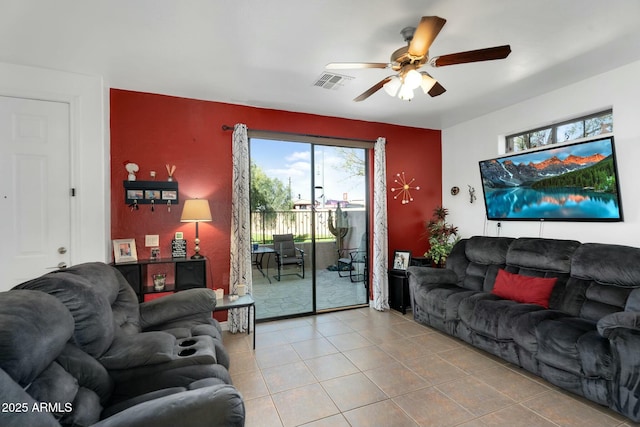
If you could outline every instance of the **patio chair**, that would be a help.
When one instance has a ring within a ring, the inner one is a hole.
[[[349,277],[351,282],[360,282],[365,280],[367,272],[367,237],[366,233],[362,233],[361,242],[359,248],[355,249],[343,249],[338,260],[338,273],[340,277]],[[342,275],[348,271],[348,275]]]
[[[280,281],[282,274],[282,269],[288,265],[295,265],[299,267],[301,272],[291,273],[285,275],[295,274],[304,279],[304,251],[301,249],[295,246],[293,234],[283,234],[281,235],[273,235],[273,243],[276,257],[277,271],[276,280]]]

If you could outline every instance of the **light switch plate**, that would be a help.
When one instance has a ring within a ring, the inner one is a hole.
[[[145,235],[145,246],[148,247],[155,247],[159,246],[159,235]]]

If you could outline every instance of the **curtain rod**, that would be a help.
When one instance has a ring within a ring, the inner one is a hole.
[[[337,140],[352,141],[370,143],[376,143],[376,140],[357,139],[353,138],[339,137],[328,136],[324,135],[304,134],[289,132],[273,131],[269,130],[247,129],[249,130],[253,130],[257,132],[278,134],[283,135],[300,136],[304,137],[332,139]],[[233,131],[235,127],[222,124],[222,131]]]

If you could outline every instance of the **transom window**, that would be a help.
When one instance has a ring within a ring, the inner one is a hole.
[[[553,144],[566,142],[613,132],[613,120],[612,109],[580,117],[566,121],[506,136],[506,152],[517,152]]]

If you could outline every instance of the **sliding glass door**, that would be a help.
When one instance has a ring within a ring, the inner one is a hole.
[[[316,310],[320,311],[365,304],[368,302],[367,283],[368,276],[367,255],[367,225],[368,221],[366,173],[367,169],[365,149],[318,145],[314,145],[314,167],[316,202],[315,215],[317,235],[315,241],[315,282]]]
[[[368,170],[366,150],[362,148],[351,148],[285,140],[250,138],[251,175],[251,223],[253,274],[253,293],[256,300],[258,320],[273,319],[368,304],[367,230],[368,226],[367,177]]]

